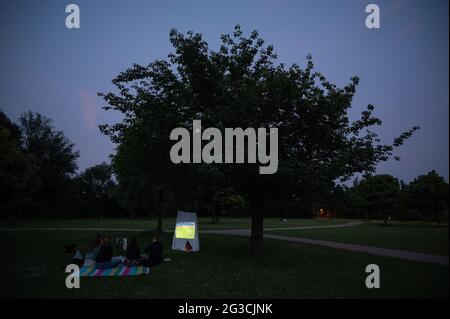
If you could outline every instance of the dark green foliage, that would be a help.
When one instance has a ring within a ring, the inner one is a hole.
[[[9,131],[10,139],[14,140],[16,142],[17,146],[19,146],[21,141],[21,132],[19,126],[11,121],[4,112],[0,109],[0,127],[1,127]]]
[[[71,197],[69,195],[71,179],[76,172],[77,166],[76,161],[79,156],[78,152],[74,150],[74,144],[67,139],[62,131],[57,131],[54,127],[52,121],[38,113],[26,112],[19,119],[21,134],[21,148],[24,153],[33,157],[38,168],[39,186],[35,193],[34,200],[33,215],[38,216],[57,216],[64,213],[65,208],[70,206]]]
[[[111,166],[105,163],[103,163],[98,165],[88,168],[74,179],[73,183],[76,204],[79,206],[74,215],[81,217],[98,217],[96,218],[119,216],[124,216],[123,209],[119,202],[119,198],[117,185],[113,179]]]
[[[23,153],[19,146],[20,144],[20,131],[17,126],[10,121],[3,112],[0,112],[0,211],[2,212],[0,219],[11,219],[14,223],[20,218],[24,210],[31,205],[33,193],[40,183],[37,174],[37,166],[33,157],[27,154]]]
[[[449,188],[448,184],[443,177],[438,175],[434,170],[425,175],[422,175],[414,179],[411,183],[407,184],[403,181],[398,181],[395,177],[385,174],[372,176],[368,176],[360,181],[356,178],[353,187],[337,186],[333,191],[318,202],[318,206],[335,209],[340,217],[374,219],[378,219],[385,218],[386,223],[389,221],[388,216],[394,220],[433,220],[438,222],[438,224],[448,219],[448,202]]]
[[[390,175],[385,174],[381,175],[369,176],[358,185],[357,190],[362,200],[362,206],[371,216],[371,218],[380,217],[384,218],[386,224],[389,220],[390,216],[395,210],[399,208],[400,194],[400,185],[398,180]],[[375,216],[372,214],[380,214]]]
[[[408,201],[409,207],[419,211],[423,219],[430,219],[430,217],[435,220],[440,224],[443,220],[448,219],[449,191],[449,184],[445,182],[444,178],[440,176],[433,170],[427,174],[419,176],[406,187],[406,193],[408,197]]]
[[[175,51],[165,60],[158,60],[146,66],[134,65],[113,80],[119,92],[99,94],[106,100],[105,110],[113,109],[125,115],[123,121],[114,125],[102,125],[100,129],[119,145],[114,167],[121,185],[127,185],[124,192],[151,194],[152,202],[166,211],[170,203],[177,203],[177,208],[190,207],[199,210],[203,202],[197,199],[202,187],[215,188],[230,187],[249,200],[252,218],[252,246],[255,251],[261,251],[264,208],[263,202],[276,198],[287,200],[298,199],[298,207],[311,211],[315,201],[332,191],[336,180],[346,180],[356,173],[373,173],[378,162],[388,160],[393,154],[393,150],[411,136],[417,127],[403,133],[390,144],[383,144],[371,127],[382,124],[373,114],[374,107],[370,104],[357,121],[350,122],[348,115],[359,80],[356,76],[350,79],[350,83],[339,89],[316,70],[309,55],[305,69],[295,64],[287,67],[277,62],[277,56],[271,44],[266,46],[255,30],[246,38],[238,25],[233,34],[221,36],[222,43],[218,51],[211,51],[200,33],[189,32],[185,35],[173,29],[169,37]],[[278,127],[279,133],[279,171],[271,176],[258,174],[257,165],[172,165],[169,156],[169,132],[176,127],[189,127],[194,119],[202,120],[202,126],[223,129],[227,127],[258,128]],[[212,177],[207,185],[197,182],[210,173]],[[189,199],[179,194],[192,194]]]

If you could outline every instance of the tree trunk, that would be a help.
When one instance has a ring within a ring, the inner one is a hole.
[[[437,223],[439,227],[441,226],[441,222],[442,222],[441,218],[441,214],[440,214],[439,210],[434,209],[434,212],[437,217]]]
[[[257,255],[262,254],[263,250],[263,200],[261,194],[252,194],[251,199],[251,217],[252,215],[251,222],[252,220],[251,227],[251,248],[252,254]]]
[[[99,200],[97,199],[95,199],[94,206],[95,204],[95,209],[97,213],[96,214],[97,220],[100,221],[102,219],[101,212],[99,205]]]
[[[157,231],[158,233],[162,233],[163,231],[163,218],[161,212],[158,212],[157,223]]]
[[[136,218],[136,212],[135,208],[131,208],[129,211],[129,215],[132,220],[135,220]]]
[[[158,206],[157,213],[157,226],[156,230],[158,233],[162,233],[163,230],[162,227],[163,212],[166,208],[164,201],[165,190],[164,189],[160,189],[158,203],[157,208]]]
[[[212,221],[213,224],[215,224],[219,223],[219,219],[220,211],[216,206],[213,210]]]

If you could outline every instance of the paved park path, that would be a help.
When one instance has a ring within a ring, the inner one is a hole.
[[[370,246],[344,243],[332,241],[312,239],[297,237],[268,234],[264,234],[264,238],[293,242],[298,243],[346,250],[366,253],[374,255],[390,257],[407,260],[417,261],[449,266],[449,256],[444,256],[407,251],[394,249],[382,248]],[[242,229],[236,229],[232,230],[208,230],[202,231],[202,233],[227,235],[250,236],[250,230]],[[346,224],[325,226],[298,227],[280,228],[268,228],[264,230],[268,230],[303,229],[319,228],[340,227],[346,227],[355,226],[362,223],[356,222],[351,222]]]
[[[332,241],[311,239],[297,237],[268,234],[264,234],[264,238],[287,241],[292,242],[346,250],[351,251],[361,252],[374,255],[390,257],[407,260],[417,261],[449,266],[449,257],[394,249],[382,248],[370,246],[344,243]],[[117,231],[138,232],[147,231],[147,229],[129,228],[0,228],[0,231]],[[287,227],[265,228],[264,231],[279,230],[291,230],[312,229],[327,228],[350,227],[360,225],[362,222],[349,222],[344,224],[321,226],[309,226]],[[243,236],[250,236],[251,232],[249,229],[216,229],[214,230],[204,230],[199,232],[203,234],[213,234]]]
[[[449,257],[408,251],[393,249],[375,247],[371,246],[343,243],[331,241],[311,239],[302,238],[286,236],[273,235],[265,234],[263,237],[272,239],[281,240],[306,244],[347,250],[366,253],[374,255],[390,257],[408,260],[417,261],[449,266]]]

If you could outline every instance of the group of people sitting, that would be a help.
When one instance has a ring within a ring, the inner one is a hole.
[[[107,269],[116,267],[122,264],[125,266],[145,266],[152,267],[161,264],[163,247],[156,237],[153,238],[152,243],[147,246],[143,252],[145,256],[141,256],[141,252],[135,237],[130,238],[130,240],[127,246],[126,251],[125,258],[121,257],[113,257],[113,248],[109,237],[102,237],[101,235],[97,235],[92,245],[84,258],[83,263],[84,265],[89,266],[95,265],[96,268],[103,269]]]

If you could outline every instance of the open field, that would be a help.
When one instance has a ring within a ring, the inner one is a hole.
[[[5,222],[0,222],[0,228],[13,228],[17,227],[22,228],[50,228],[54,227],[65,228],[104,228],[123,229],[127,228],[134,229],[155,230],[157,223],[156,219],[139,219],[135,220],[125,219],[66,219],[62,220],[28,220],[20,221],[17,226],[12,226]],[[280,222],[279,218],[264,218],[264,228],[279,227],[285,227],[335,225],[348,222],[343,219],[326,220],[320,219],[289,219],[285,222]],[[201,217],[198,219],[199,229],[248,229],[252,226],[250,218],[221,218],[219,223],[213,224],[210,217]],[[176,217],[168,217],[163,219],[163,228],[169,230],[173,230],[175,226]]]
[[[448,267],[352,252],[266,239],[264,256],[256,257],[250,255],[249,239],[244,237],[217,235],[200,235],[200,252],[189,254],[170,250],[172,234],[168,232],[160,238],[165,247],[164,256],[172,259],[153,269],[150,276],[81,278],[81,288],[68,290],[64,284],[66,275],[62,267],[71,257],[63,253],[63,245],[74,242],[81,248],[87,247],[97,231],[73,231],[0,231],[0,240],[3,244],[4,261],[0,265],[1,298],[23,297],[28,298],[89,298],[93,297],[112,298],[267,298],[398,298],[406,297],[419,298],[448,298],[448,286],[449,274]],[[325,231],[348,233],[348,238],[360,238],[362,232],[374,230],[371,236],[386,237],[390,227],[385,228],[375,225],[354,226],[354,227],[302,230],[320,236]],[[379,265],[381,272],[381,288],[370,290],[365,287],[365,266],[372,263]],[[138,221],[114,221],[99,222],[94,226],[99,228],[118,227],[127,228],[138,225]],[[431,230],[414,227],[420,234],[422,229],[425,233],[410,245],[416,244],[419,250],[424,249],[424,238],[429,238]],[[142,248],[151,240],[151,232],[133,232]],[[40,226],[74,226],[73,221],[45,221]],[[132,235],[126,231],[102,231],[103,235],[114,237]],[[404,234],[393,229],[391,239],[384,242],[376,241],[377,245],[387,244],[395,238],[400,241]],[[296,225],[314,224],[318,222],[322,225],[330,224],[330,221],[298,221]],[[244,227],[248,221],[236,219],[232,226]],[[94,227],[89,220],[77,222],[80,227]],[[25,222],[24,226],[31,227],[36,222]],[[273,231],[280,234],[293,231]],[[438,231],[443,239],[441,229],[432,229]],[[375,233],[377,229],[383,230],[380,234]],[[274,220],[265,223],[280,223]],[[444,245],[435,251],[442,251]]]
[[[347,228],[326,228],[291,230],[276,230],[266,232],[272,234],[333,241],[395,249],[399,249],[417,252],[448,256],[449,254],[449,230],[448,226],[443,226],[439,227],[435,224],[430,223],[408,222],[394,222],[387,226],[380,222],[370,222],[355,226],[351,230]]]

